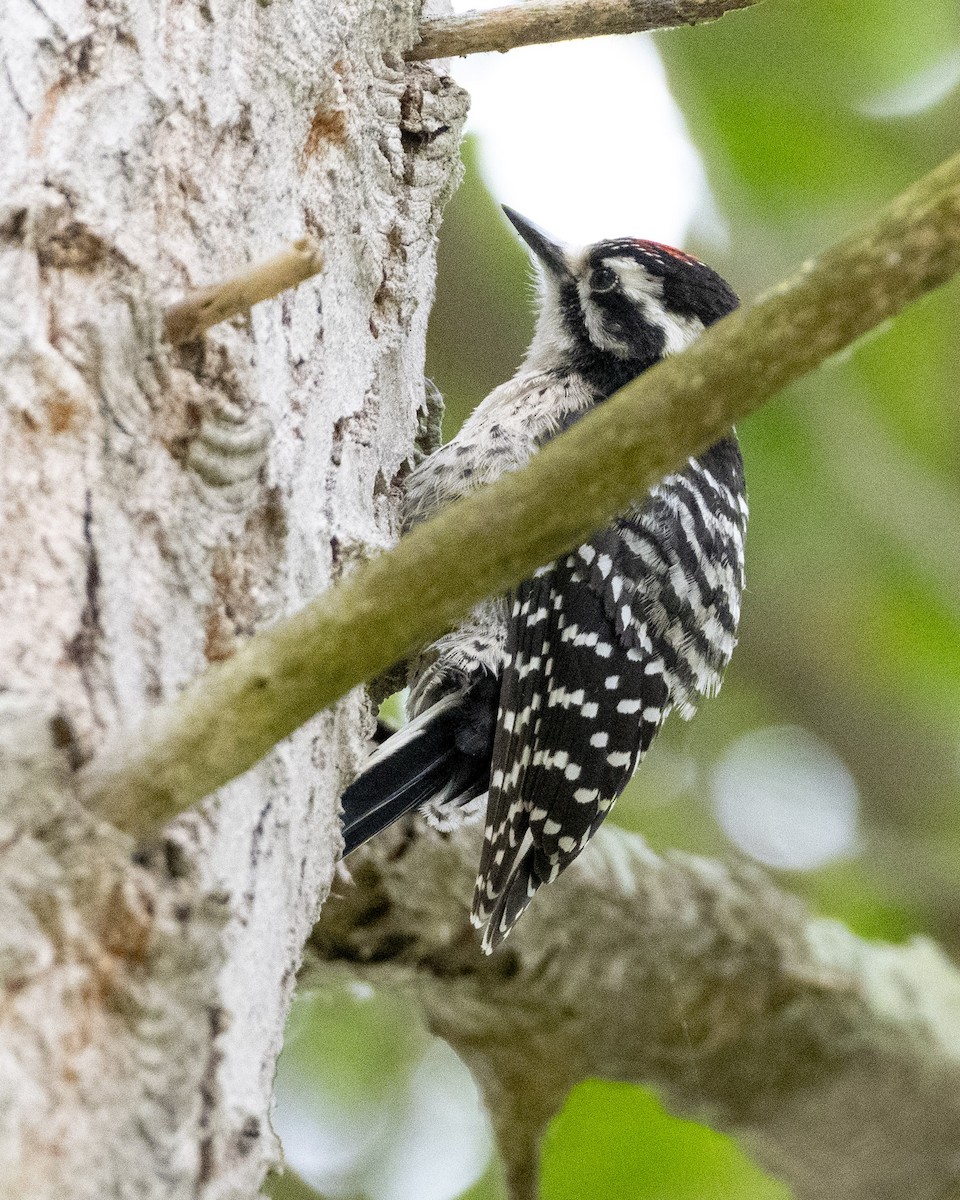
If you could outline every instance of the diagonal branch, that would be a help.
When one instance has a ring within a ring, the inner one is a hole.
[[[919,938],[901,947],[863,941],[834,921],[813,918],[755,867],[732,867],[676,852],[659,858],[639,838],[607,824],[587,850],[532,906],[505,946],[490,958],[481,954],[464,899],[472,894],[481,827],[445,839],[418,821],[379,837],[350,861],[355,886],[326,904],[312,936],[304,983],[343,969],[378,986],[403,988],[418,998],[432,1030],[451,1044],[480,1084],[497,1136],[513,1198],[535,1197],[539,1140],[573,1086],[589,1076],[652,1085],[674,1112],[738,1136],[758,1163],[789,1184],[797,1200],[937,1200],[960,1193],[960,973],[933,944]]]
[[[523,46],[613,34],[623,34],[697,24],[716,20],[727,12],[752,6],[759,0],[570,0],[559,2],[543,2],[513,5],[488,11],[476,11],[424,21],[420,28],[420,41],[405,54],[408,60],[420,61],[492,51],[502,52]]]
[[[602,525],[669,472],[703,449],[784,387],[960,270],[960,154],[913,185],[865,228],[802,267],[793,278],[714,326],[687,350],[647,371],[539,453],[529,466],[453,505],[406,536],[396,548],[366,563],[295,616],[252,638],[231,659],[200,676],[181,696],[153,711],[138,731],[128,732],[83,771],[79,784],[90,806],[123,828],[140,834],[168,820],[245,770],[312,715],[435,637],[462,617],[481,598],[504,591]]]

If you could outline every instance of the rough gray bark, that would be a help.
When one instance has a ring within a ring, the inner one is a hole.
[[[790,1185],[796,1200],[941,1200],[960,1191],[960,975],[933,944],[919,938],[901,947],[863,942],[836,922],[813,918],[755,867],[729,867],[680,853],[658,858],[636,837],[607,825],[579,860],[533,904],[500,952],[483,957],[467,917],[481,835],[445,838],[412,821],[350,858],[354,886],[328,902],[313,935],[305,974],[313,981],[344,970],[380,986],[405,989],[419,1000],[431,1028],[450,1043],[473,1071],[492,1115],[514,1200],[535,1198],[539,1138],[574,1084],[590,1076],[654,1085],[673,1111],[736,1135],[758,1162]]]
[[[340,777],[357,763],[366,705],[357,695],[317,718],[249,773],[131,859],[132,842],[93,818],[73,796],[71,771],[253,631],[301,606],[360,556],[392,539],[392,496],[415,434],[439,212],[455,178],[464,94],[429,68],[401,63],[416,34],[419,4],[348,0],[272,5],[8,0],[0,13],[0,420],[0,908],[0,1195],[21,1198],[251,1196],[277,1151],[268,1118],[273,1067],[303,943],[332,877]],[[319,278],[192,344],[173,350],[162,341],[162,308],[179,295],[260,259],[306,232],[319,240],[326,266]]]

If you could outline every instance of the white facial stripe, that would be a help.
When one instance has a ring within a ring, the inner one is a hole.
[[[588,335],[592,344],[603,349],[624,354],[628,353],[629,347],[619,339],[613,337],[604,328],[602,311],[591,299],[589,277],[580,276],[578,287],[580,298],[580,305]]]
[[[662,280],[648,273],[643,266],[630,256],[605,259],[605,264],[617,272],[624,294],[641,309],[649,322],[662,330],[664,335],[664,354],[679,353],[704,330],[703,322],[694,317],[682,317],[667,311],[664,306]],[[589,300],[589,278],[581,281],[581,293],[588,332],[596,344],[603,345],[605,340],[610,348],[625,351],[629,348],[619,341],[615,342],[602,330],[602,315]]]

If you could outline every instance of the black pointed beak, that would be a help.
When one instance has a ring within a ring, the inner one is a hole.
[[[569,275],[569,269],[562,247],[551,239],[537,226],[504,204],[502,209],[521,237],[534,254],[549,270],[559,275]]]

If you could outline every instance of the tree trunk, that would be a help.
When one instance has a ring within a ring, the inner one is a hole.
[[[84,810],[72,790],[73,770],[252,632],[301,606],[354,560],[393,539],[393,499],[416,433],[439,210],[455,182],[464,93],[428,67],[401,63],[420,17],[414,1],[318,0],[311,4],[7,1],[0,19],[0,198],[0,416],[3,451],[0,551],[0,985],[0,1194],[14,1198],[251,1196],[278,1152],[268,1119],[273,1070],[303,942],[330,885],[338,843],[336,805],[342,777],[356,765],[369,712],[358,695],[315,719],[200,810],[178,820],[156,844],[138,847]],[[191,287],[215,281],[306,232],[319,240],[326,267],[318,278],[175,351],[162,342],[162,307]]]

